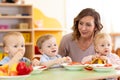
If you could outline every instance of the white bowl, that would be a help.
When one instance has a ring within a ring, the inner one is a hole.
[[[0,80],[27,80],[25,79],[31,75],[19,75],[17,76],[0,76]]]
[[[48,68],[45,67],[43,66],[34,66],[33,68],[33,72],[32,70],[31,74],[36,74],[40,73],[44,70]]]
[[[85,65],[80,64],[74,65],[70,65],[66,63],[62,64],[62,65],[65,69],[72,70],[82,70],[83,69]]]
[[[102,72],[107,72],[115,70],[115,67],[111,66],[107,67],[103,66],[106,64],[93,64],[93,68],[95,71]]]

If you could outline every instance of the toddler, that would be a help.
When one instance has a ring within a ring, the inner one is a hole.
[[[112,51],[112,43],[111,36],[109,34],[105,33],[100,33],[96,34],[96,35],[94,39],[94,45],[96,53],[96,55],[91,55],[83,58],[82,62],[84,63],[89,62],[90,62],[96,58],[101,58],[102,60],[106,60],[106,64],[107,63],[114,65],[120,65],[120,57],[114,53],[110,52]],[[117,78],[108,78],[106,79],[102,79],[105,80],[117,80]],[[118,68],[119,70],[119,67]]]
[[[6,33],[3,37],[3,46],[4,52],[8,54],[9,55],[5,57],[0,61],[0,65],[8,64],[10,66],[14,64],[14,63],[18,63],[20,61],[30,61],[30,60],[24,57],[23,57],[25,53],[25,41],[23,35],[19,32],[10,32]]]
[[[58,53],[58,47],[56,41],[56,39],[53,35],[47,34],[45,35],[44,35],[39,38],[38,37],[37,43],[36,43],[39,49],[39,50],[42,54],[41,58],[40,56],[40,61],[39,61],[36,59],[34,59],[32,63],[33,63],[34,66],[40,65],[47,66],[49,68],[61,67],[60,66],[60,64],[64,62],[71,62],[71,58],[69,57],[64,57],[62,58]]]
[[[85,62],[89,62],[90,60],[90,63],[93,59],[97,58],[101,58],[107,61],[106,63],[115,64],[116,65],[120,65],[120,60],[119,56],[111,52],[112,50],[112,43],[111,36],[109,34],[105,33],[99,33],[95,36],[94,41],[94,45],[96,53],[96,55],[91,55],[83,58],[82,62],[85,63]]]

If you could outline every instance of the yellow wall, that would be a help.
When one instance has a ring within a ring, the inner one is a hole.
[[[36,42],[38,38],[39,37],[44,34],[52,34],[56,37],[58,46],[62,37],[62,32],[58,32],[54,31],[50,32],[52,31],[45,31],[41,32],[37,31],[35,33],[35,38],[34,36],[35,40],[34,44],[36,44]]]
[[[62,31],[51,31],[53,28],[58,28],[56,29],[61,28],[62,28],[62,27],[59,21],[53,18],[48,17],[43,14],[44,13],[39,10],[40,9],[35,8],[33,9],[34,15],[34,28],[38,28],[42,29],[46,28],[49,29],[47,28],[52,29],[50,31],[48,30],[47,31],[43,30],[42,32],[42,30],[38,31],[40,30],[34,31],[34,43],[36,46],[36,42],[39,37],[44,34],[52,34],[56,37],[58,46],[62,37]],[[38,25],[36,25],[36,21],[42,21],[41,25],[42,23],[42,26],[38,27]]]
[[[41,11],[39,10],[41,9],[35,8],[33,9],[34,15],[34,22],[38,21],[42,21],[42,24],[43,28],[61,28],[62,27],[60,23],[57,19],[51,17],[45,16],[45,14]]]

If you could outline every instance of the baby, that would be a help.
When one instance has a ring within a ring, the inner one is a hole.
[[[32,63],[33,63],[34,66],[43,65],[48,67],[49,68],[60,67],[60,64],[66,62],[71,62],[71,58],[69,57],[64,57],[62,58],[58,53],[58,47],[56,41],[56,39],[53,35],[47,34],[45,35],[44,35],[39,38],[38,37],[37,43],[37,47],[38,45],[39,50],[42,54],[41,58],[40,56],[40,61],[39,61],[36,59],[34,59]]]
[[[23,57],[25,53],[25,41],[23,35],[19,32],[10,32],[6,33],[3,37],[3,46],[4,52],[8,54],[9,55],[5,57],[0,61],[0,65],[8,64],[10,66],[14,64],[14,63],[18,63],[20,61],[29,61],[29,59],[28,59],[24,57]]]
[[[115,64],[116,65],[120,65],[120,57],[117,55],[111,52],[112,50],[112,43],[111,36],[109,34],[105,33],[99,33],[95,36],[94,41],[94,46],[96,51],[96,55],[91,55],[83,58],[82,63],[90,62],[96,58],[100,58],[107,61],[106,62],[106,63]]]

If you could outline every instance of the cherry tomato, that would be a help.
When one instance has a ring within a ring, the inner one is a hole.
[[[86,66],[85,69],[91,71],[94,69],[90,66]]]
[[[79,62],[72,62],[67,65],[78,65],[82,63]]]
[[[112,64],[105,64],[104,67],[108,67],[112,66]]]

